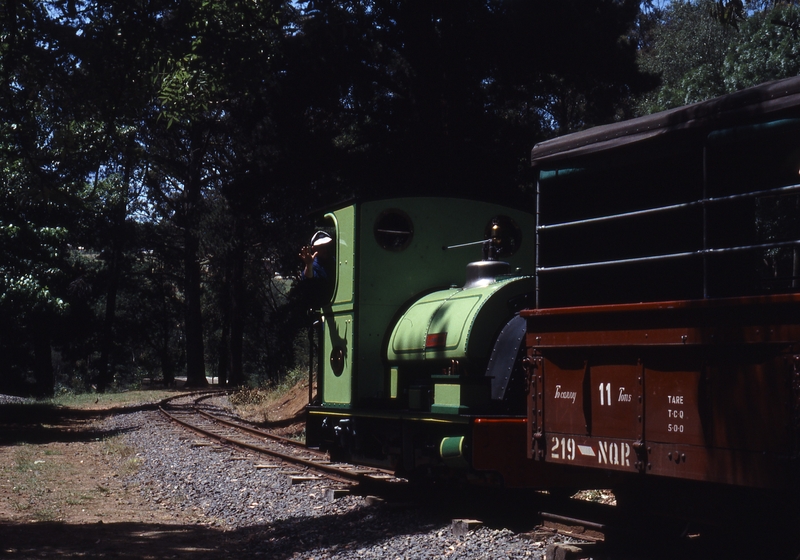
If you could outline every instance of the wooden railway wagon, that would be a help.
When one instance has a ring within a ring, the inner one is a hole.
[[[762,85],[712,100],[539,143],[532,151],[532,164],[537,176],[537,293],[535,306],[520,313],[527,321],[528,375],[529,381],[527,456],[534,461],[604,470],[622,475],[623,484],[662,480],[689,480],[720,485],[796,492],[800,425],[800,77]]]

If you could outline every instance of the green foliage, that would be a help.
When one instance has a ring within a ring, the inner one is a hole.
[[[63,313],[68,307],[67,303],[52,292],[50,286],[57,282],[62,271],[55,265],[66,234],[65,228],[49,227],[36,227],[31,224],[20,225],[5,223],[0,219],[0,244],[4,249],[0,266],[0,307],[10,308],[19,313],[18,319],[24,320],[26,314],[34,308],[40,312],[48,311]],[[32,245],[27,244],[24,238],[28,238]],[[38,258],[30,259],[35,254]]]
[[[648,72],[661,76],[660,88],[644,96],[639,106],[639,113],[644,114],[680,106],[722,95],[726,92],[723,75],[723,66],[729,46],[739,35],[735,29],[721,25],[709,10],[716,4],[709,0],[702,0],[698,2],[680,0],[672,2],[663,14],[653,32],[651,47],[641,52],[639,58],[641,67]]]
[[[727,91],[734,91],[772,80],[800,75],[800,7],[793,5],[778,5],[772,9],[756,13],[744,20],[740,26],[739,40],[734,42],[729,49],[726,56],[723,69]]]
[[[638,9],[638,2],[485,2],[474,0],[457,3],[438,1],[424,3],[381,0],[368,2],[305,1],[306,11],[298,33],[291,38],[286,57],[296,70],[286,76],[297,97],[290,103],[304,102],[306,120],[300,124],[313,132],[313,140],[328,139],[319,155],[320,165],[326,165],[325,184],[337,199],[346,185],[352,194],[369,196],[378,184],[387,195],[432,193],[500,199],[523,203],[519,192],[527,188],[527,155],[533,142],[556,132],[566,132],[613,120],[624,108],[619,101],[648,84],[635,65],[635,44],[628,35]]]
[[[740,21],[746,17],[745,4],[742,0],[716,0],[709,3],[707,8],[709,15],[724,25],[728,25],[736,27]]]
[[[159,116],[167,119],[169,128],[176,121],[197,115],[209,109],[209,102],[214,90],[209,76],[198,63],[200,59],[197,55],[191,54],[179,59],[166,62],[166,68],[156,74],[155,80],[158,86],[158,98],[162,106]]]
[[[397,0],[319,0],[296,3],[285,0],[74,0],[16,0],[3,6],[0,34],[0,335],[0,389],[24,392],[34,377],[45,393],[56,384],[70,391],[138,384],[144,376],[169,382],[182,373],[198,384],[214,373],[237,384],[259,384],[281,379],[307,355],[306,317],[290,286],[297,267],[297,246],[312,227],[306,218],[311,209],[355,195],[434,193],[509,199],[528,205],[527,152],[540,137],[612,120],[627,110],[627,97],[648,85],[636,68],[630,28],[639,6],[637,1],[491,2],[404,2]]]
[[[800,8],[793,3],[771,2],[748,2],[744,9],[741,2],[721,2],[709,0],[674,0],[665,9],[654,14],[657,22],[653,27],[646,46],[639,54],[640,65],[645,71],[661,76],[660,86],[640,99],[637,109],[639,114],[646,114],[708,99],[768,81],[800,74],[800,35]]]

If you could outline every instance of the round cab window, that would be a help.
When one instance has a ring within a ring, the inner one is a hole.
[[[409,245],[413,237],[413,226],[410,218],[403,212],[399,210],[393,209],[384,211],[375,222],[374,233],[377,242],[384,249],[391,251],[401,251]]]
[[[492,218],[487,225],[485,229],[485,239],[491,240],[491,249],[493,258],[500,259],[513,255],[520,248],[522,241],[522,231],[514,221],[509,216],[499,215]]]

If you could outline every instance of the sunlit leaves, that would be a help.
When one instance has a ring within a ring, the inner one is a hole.
[[[63,245],[67,232],[64,228],[54,227],[37,227],[29,223],[11,223],[0,219],[0,307],[10,307],[18,313],[17,318],[21,319],[31,311],[65,312],[68,306],[64,300],[54,294],[51,287],[63,274],[60,268],[55,265],[64,249]]]
[[[164,70],[157,72],[155,79],[158,90],[158,99],[162,107],[159,117],[166,118],[168,127],[172,126],[176,121],[184,121],[198,116],[202,111],[207,111],[215,89],[213,79],[203,67],[200,57],[194,54],[190,54],[178,59],[164,62]]]
[[[733,91],[767,81],[794,76],[800,74],[800,6],[786,5],[752,15],[740,25],[739,40],[732,45],[727,54],[724,67],[725,83],[728,90]]]
[[[796,5],[768,2],[748,2],[744,11],[737,7],[742,2],[715,2],[711,0],[675,0],[665,9],[653,32],[653,39],[648,48],[640,52],[640,63],[645,70],[661,76],[661,86],[641,100],[639,111],[644,114],[705,100],[767,81],[798,75],[800,71],[800,9]],[[720,10],[733,10],[739,23],[734,26],[722,16]]]
[[[725,93],[722,71],[728,46],[736,33],[735,29],[721,25],[708,11],[713,3],[708,0],[690,2],[674,1],[665,12],[662,20],[654,31],[653,46],[640,54],[640,63],[645,70],[661,76],[662,84],[656,91],[646,96],[640,111],[646,113],[680,106],[714,97]]]
[[[707,8],[710,15],[724,25],[730,25],[736,27],[745,17],[745,3],[741,0],[714,0]]]

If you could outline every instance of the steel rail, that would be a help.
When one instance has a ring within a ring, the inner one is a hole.
[[[273,434],[252,426],[248,426],[246,423],[230,421],[196,407],[199,401],[215,396],[212,394],[202,396],[194,401],[195,406],[194,411],[212,421],[240,430],[258,437],[262,437],[304,450],[314,454],[314,450],[309,448],[295,440]]]
[[[197,413],[211,420],[219,423],[251,434],[256,436],[270,439],[310,451],[309,449],[296,441],[285,437],[280,436],[249,426],[221,418],[206,411],[198,409],[195,409]]]
[[[378,482],[379,479],[369,473],[348,471],[340,468],[280,452],[212,432],[184,420],[171,413],[159,406],[161,413],[170,420],[206,438],[217,441],[223,444],[228,444],[262,454],[271,456],[293,464],[301,465],[323,473],[329,478],[343,482]],[[374,473],[386,474],[376,469],[370,469]],[[241,426],[233,424],[234,428],[241,430]],[[293,447],[300,447],[296,442],[292,442]],[[213,422],[218,420],[212,418]]]

